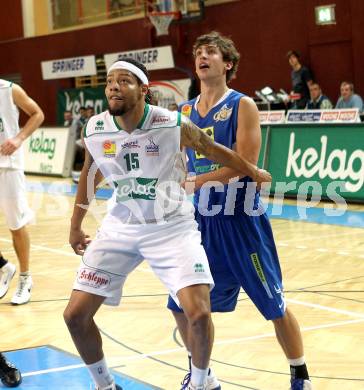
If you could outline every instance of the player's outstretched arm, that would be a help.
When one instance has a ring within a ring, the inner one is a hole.
[[[72,216],[70,229],[69,242],[76,254],[83,255],[85,249],[90,242],[89,236],[85,234],[81,228],[83,220],[87,212],[89,205],[94,197],[97,185],[102,181],[102,176],[95,166],[94,161],[86,146],[85,147],[85,160],[80,177]]]
[[[187,118],[182,115],[181,132],[181,145],[192,148],[201,154],[204,154],[208,159],[238,171],[245,176],[249,176],[259,184],[263,182],[271,182],[271,175],[267,171],[260,169],[255,165],[251,163],[246,159],[235,152],[224,146],[215,142],[198,127]]]

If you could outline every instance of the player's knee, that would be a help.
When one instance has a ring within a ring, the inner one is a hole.
[[[26,232],[26,227],[24,226],[18,229],[14,230],[12,230],[10,229],[11,234],[14,239],[19,238],[23,236]]]
[[[211,321],[211,317],[210,310],[206,307],[202,306],[194,309],[196,310],[192,310],[187,317],[190,325],[193,328],[205,328],[209,326],[209,322]]]
[[[79,311],[76,309],[66,308],[63,314],[64,320],[68,328],[71,333],[77,333],[81,331],[86,327],[89,320],[90,319],[81,312],[83,311]]]

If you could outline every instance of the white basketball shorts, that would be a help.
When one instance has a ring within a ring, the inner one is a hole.
[[[29,223],[34,219],[34,212],[29,208],[26,195],[26,186],[24,173],[21,170],[7,169],[0,168],[0,210],[4,213],[7,225],[10,230],[17,230]]]
[[[213,289],[214,283],[210,271],[207,258],[201,243],[201,237],[195,221],[191,219],[187,220],[178,219],[162,224],[147,224],[143,225],[129,224],[122,224],[117,231],[111,231],[102,225],[95,238],[88,247],[81,262],[73,288],[79,290],[106,297],[104,304],[115,306],[119,304],[121,299],[123,286],[128,275],[145,259],[178,305],[177,291],[185,287],[198,284],[208,284]]]

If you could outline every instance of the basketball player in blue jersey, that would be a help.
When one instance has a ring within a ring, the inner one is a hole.
[[[86,151],[85,162],[80,178],[70,229],[70,243],[76,254],[83,255],[70,300],[64,314],[65,320],[74,342],[92,377],[97,390],[114,390],[121,389],[115,382],[107,366],[103,353],[101,336],[93,318],[102,304],[118,305],[121,298],[122,288],[128,275],[145,259],[176,301],[182,306],[186,314],[191,338],[192,370],[191,382],[188,386],[188,390],[206,390],[206,381],[213,340],[213,326],[210,314],[209,291],[213,284],[206,255],[201,244],[201,237],[194,219],[194,210],[180,184],[185,176],[182,151],[183,146],[192,148],[227,166],[237,169],[240,173],[249,174],[259,183],[272,180],[270,175],[231,150],[214,142],[186,117],[182,118],[180,113],[144,103],[148,90],[148,80],[146,68],[137,61],[129,59],[116,62],[108,70],[105,92],[110,109],[90,118],[85,128],[83,139]],[[96,187],[103,176],[114,190],[107,212],[95,239],[91,242],[81,226]]]
[[[302,339],[298,323],[284,301],[281,271],[271,228],[268,218],[262,211],[259,202],[259,192],[251,191],[252,185],[250,176],[243,177],[230,168],[222,167],[195,151],[188,149],[188,168],[192,174],[185,183],[185,189],[194,184],[196,217],[202,237],[202,243],[208,256],[210,267],[216,286],[211,292],[212,312],[227,312],[234,311],[241,286],[264,317],[273,322],[278,340],[290,364],[292,390],[305,390],[312,389],[305,362]],[[217,142],[247,157],[253,164],[257,164],[261,143],[261,134],[258,111],[253,100],[238,92],[228,88],[227,83],[235,76],[240,56],[231,40],[215,32],[198,37],[193,48],[196,71],[201,83],[201,94],[196,98],[181,105],[181,113],[187,116]],[[184,343],[189,351],[189,338],[186,317],[170,298],[167,306],[172,310]],[[207,386],[208,390],[220,390],[221,386],[210,369]],[[248,197],[253,200],[253,207],[245,209],[244,204]],[[189,372],[182,383],[182,389],[186,389],[189,382]],[[239,182],[226,185],[232,179],[240,176]],[[252,209],[261,210],[260,216],[253,216]],[[216,187],[216,181],[222,184]]]

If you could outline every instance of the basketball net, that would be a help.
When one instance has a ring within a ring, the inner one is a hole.
[[[172,21],[176,16],[176,12],[152,12],[148,15],[151,22],[155,28],[158,36],[164,35],[168,35],[168,32],[169,26]]]

